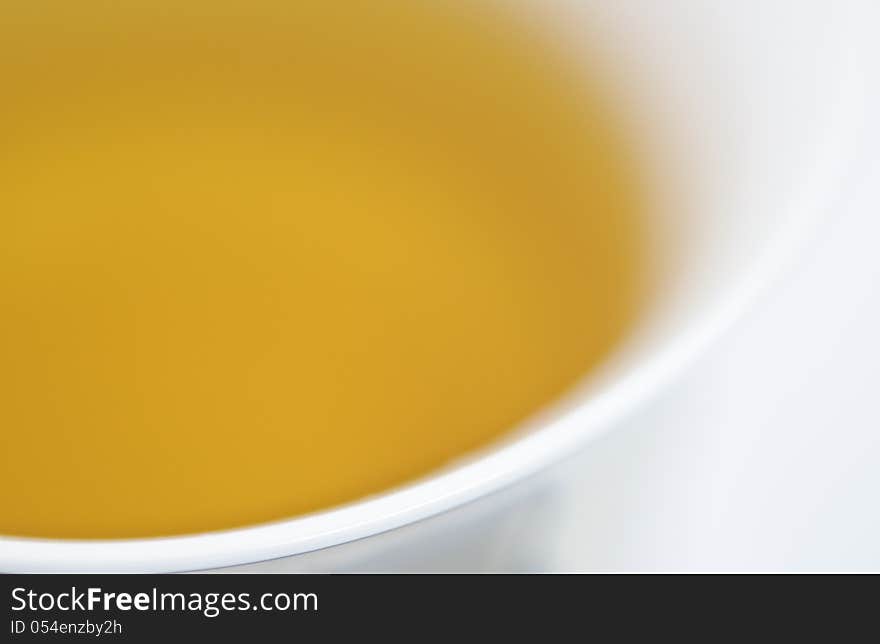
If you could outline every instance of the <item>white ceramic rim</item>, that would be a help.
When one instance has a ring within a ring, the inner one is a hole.
[[[599,435],[669,382],[710,343],[729,327],[767,285],[787,267],[804,244],[851,166],[864,120],[864,98],[861,94],[862,61],[854,50],[852,64],[841,68],[834,117],[821,138],[814,163],[786,210],[798,216],[784,216],[786,223],[760,257],[740,276],[736,287],[706,306],[679,329],[663,348],[642,359],[638,366],[591,392],[590,398],[543,422],[540,428],[524,433],[448,469],[379,496],[310,515],[245,528],[175,537],[122,540],[59,540],[0,537],[0,570],[11,572],[155,572],[209,569],[257,562],[309,552],[372,536],[430,517],[486,495],[538,471]]]

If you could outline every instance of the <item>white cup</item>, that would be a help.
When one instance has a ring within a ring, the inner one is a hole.
[[[744,2],[689,0],[509,0],[533,20],[544,22],[561,44],[608,78],[652,178],[651,227],[656,254],[650,307],[631,337],[599,371],[591,374],[565,400],[513,430],[505,440],[446,469],[379,496],[304,517],[235,530],[169,538],[105,541],[0,538],[0,571],[191,571],[237,566],[241,570],[309,570],[500,569],[510,565],[525,544],[539,543],[552,523],[542,518],[548,492],[540,477],[529,477],[582,448],[658,391],[732,321],[786,263],[808,235],[852,159],[864,113],[865,61],[870,58],[863,26],[878,23],[878,10],[868,1],[753,0]],[[515,564],[540,568],[540,561]]]

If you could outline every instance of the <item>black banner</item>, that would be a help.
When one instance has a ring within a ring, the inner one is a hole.
[[[474,640],[474,626],[495,637],[532,634],[540,641],[587,639],[589,633],[612,641],[628,636],[696,634],[702,636],[725,633],[790,635],[795,626],[809,624],[813,634],[821,633],[820,622],[827,621],[836,637],[859,624],[857,617],[873,615],[868,599],[854,599],[847,604],[847,619],[835,621],[828,600],[843,595],[812,592],[814,580],[799,576],[758,580],[744,575],[722,579],[712,574],[673,581],[669,576],[557,575],[0,575],[7,619],[0,630],[0,641],[21,642],[51,641],[202,642],[215,638],[236,642],[292,641],[302,637],[331,642],[360,637],[406,636],[408,640],[445,638],[456,642]],[[837,578],[821,585],[840,585]]]

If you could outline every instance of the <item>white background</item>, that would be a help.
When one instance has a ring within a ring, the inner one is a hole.
[[[824,225],[796,265],[678,384],[620,429],[595,442],[584,454],[566,464],[567,474],[578,480],[561,499],[560,525],[549,554],[549,568],[568,570],[880,570],[880,123],[864,136],[864,154],[830,211]]]

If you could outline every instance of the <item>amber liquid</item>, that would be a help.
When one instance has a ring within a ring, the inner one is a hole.
[[[0,534],[49,537],[114,538],[199,532],[286,518],[355,500],[417,478],[490,443],[556,398],[603,360],[624,336],[638,308],[642,250],[636,175],[615,122],[599,94],[516,19],[429,2],[120,1],[4,0],[0,16]]]

